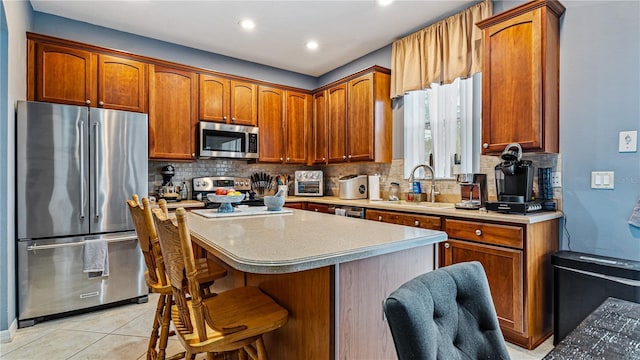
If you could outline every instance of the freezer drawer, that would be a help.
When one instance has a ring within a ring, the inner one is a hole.
[[[98,237],[80,237],[18,242],[18,308],[20,322],[31,326],[34,322],[25,320],[38,318],[144,296],[149,293],[144,280],[145,267],[135,232],[128,232],[107,235],[110,275],[105,277],[90,277],[89,273],[83,273],[83,254],[85,241]]]
[[[554,267],[554,346],[558,343],[574,329],[594,310],[609,297],[613,297],[634,302],[640,302],[640,262],[571,251],[560,251],[552,255],[551,261]]]

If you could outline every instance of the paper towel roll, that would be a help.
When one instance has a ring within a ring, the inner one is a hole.
[[[378,175],[371,175],[373,176],[368,176],[369,192],[369,199],[372,200],[381,200],[380,195],[380,176]]]

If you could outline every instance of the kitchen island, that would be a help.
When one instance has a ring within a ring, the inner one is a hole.
[[[443,232],[297,210],[285,214],[209,219],[196,214],[189,214],[189,224],[193,241],[227,268],[230,276],[214,284],[214,291],[245,285],[257,286],[290,311],[289,322],[282,328],[264,337],[271,359],[394,359],[396,356],[392,338],[383,316],[382,303],[386,296],[407,280],[434,269],[437,243],[447,240],[447,235]]]

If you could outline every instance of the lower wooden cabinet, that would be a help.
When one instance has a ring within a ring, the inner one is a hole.
[[[485,269],[501,329],[506,340],[529,349],[535,348],[552,334],[552,266],[550,260],[552,254],[559,249],[559,220],[555,219],[531,224],[518,224],[475,221],[464,219],[444,218],[443,223],[443,231],[447,232],[450,239],[440,245],[440,265],[444,266],[467,261],[479,261]]]
[[[523,332],[523,286],[522,282],[523,276],[523,252],[518,250],[460,240],[449,240],[443,244],[443,262],[440,266],[446,266],[457,263],[471,261],[479,261],[484,267],[492,294],[496,294],[493,298],[500,324],[502,328],[507,327],[518,332]]]
[[[369,220],[379,221],[383,222],[417,227],[434,230],[441,230],[441,218],[437,216],[396,212],[370,209],[367,209],[365,213],[365,218]]]
[[[304,210],[308,209],[307,208],[307,203],[305,202],[286,202],[284,206],[284,207],[289,208]]]
[[[313,203],[307,203],[307,210],[316,212],[325,213],[329,213],[329,205],[325,204]]]

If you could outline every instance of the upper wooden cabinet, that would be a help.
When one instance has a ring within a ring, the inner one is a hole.
[[[181,160],[194,160],[196,155],[195,135],[197,131],[197,99],[198,85],[196,73],[163,66],[150,65],[149,94],[149,158],[154,159]]]
[[[295,164],[305,164],[307,160],[307,130],[309,125],[311,102],[309,94],[291,91],[265,86],[258,86],[258,116],[260,132],[259,148],[260,162],[265,162]]]
[[[517,7],[482,21],[477,24],[483,31],[484,42],[483,81],[482,96],[483,100],[482,121],[483,154],[492,154],[501,153],[509,143],[518,142],[525,151],[550,152],[559,152],[559,18],[565,9],[558,1],[536,0]]]
[[[328,90],[325,90],[313,95],[313,121],[311,125],[312,129],[312,136],[310,154],[310,162],[313,164],[326,164],[328,157]]]
[[[249,82],[234,80],[216,76],[204,74],[200,74],[199,87],[199,116],[201,120],[213,121],[239,125],[257,126],[257,85]]]
[[[323,95],[316,93],[316,97],[325,97],[327,133],[327,162],[334,163],[349,161],[362,161],[391,162],[392,154],[392,123],[390,97],[390,76],[386,73],[373,71],[331,86],[323,90]],[[315,143],[319,144],[321,139],[316,138],[324,132],[323,123],[321,118],[315,118],[313,131]],[[319,163],[317,154],[323,152],[316,148],[315,162]],[[321,99],[314,102],[317,110]]]
[[[29,39],[28,70],[28,100],[31,100],[141,112],[146,112],[147,106],[147,64],[117,56],[93,53],[85,50],[45,43],[35,42]]]

